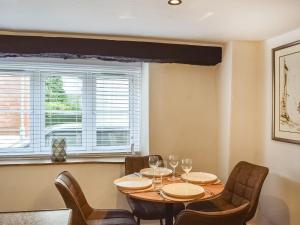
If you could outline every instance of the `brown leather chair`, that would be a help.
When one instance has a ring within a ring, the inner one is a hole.
[[[249,202],[249,207],[248,211],[246,215],[246,222],[253,218],[255,214],[257,207],[261,190],[265,179],[268,173],[268,168],[253,164],[244,161],[240,161],[234,168],[230,175],[223,191],[220,196],[215,198],[211,200],[200,202],[190,203],[186,208],[193,210],[209,212],[214,212],[232,209],[240,206],[245,202]]]
[[[176,220],[175,225],[243,225],[245,221],[246,215],[248,211],[249,207],[249,203],[246,203],[236,208],[228,210],[215,212],[207,212],[188,210],[184,210],[178,215]]]
[[[69,172],[65,171],[58,175],[55,181],[55,185],[60,193],[65,203],[68,208],[72,209],[72,221],[71,225],[136,225],[135,221],[132,214],[127,210],[115,209],[95,209],[90,206],[87,201],[78,183],[72,175]]]
[[[160,220],[160,224],[162,225],[164,221],[162,221],[165,217],[165,204],[161,203],[148,202],[146,201],[131,198],[127,198],[127,200],[131,208],[133,213],[137,218],[138,225],[139,223],[140,225],[140,220]],[[125,158],[125,173],[126,175],[131,174],[137,172],[139,172],[141,169],[149,167],[149,156],[130,156]],[[174,216],[175,217],[179,212],[185,208],[183,203],[177,203],[179,204],[174,204],[173,212]],[[157,155],[160,160],[163,158],[159,155]]]

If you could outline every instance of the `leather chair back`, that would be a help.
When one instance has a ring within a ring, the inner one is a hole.
[[[249,207],[248,212],[246,216],[246,221],[252,219],[256,211],[258,203],[261,190],[265,179],[268,173],[268,168],[242,161],[235,166],[230,175],[226,183],[224,190],[221,197],[234,206],[240,206],[245,202],[249,202]]]
[[[141,169],[149,167],[149,156],[129,156],[125,158],[125,175],[131,174],[137,172],[139,172]],[[162,157],[159,155],[155,155],[153,156],[158,156],[159,160],[162,160]]]
[[[175,225],[243,225],[245,221],[245,218],[249,208],[249,203],[246,203],[236,208],[230,210],[213,212],[208,212],[189,210],[184,210],[178,215],[176,220]]]
[[[65,172],[60,173],[56,179],[55,181],[55,185],[56,187],[60,193],[64,201],[66,206],[71,209],[72,209],[72,225],[87,225],[86,220],[87,218],[93,210],[89,205],[78,183],[75,179],[68,171],[63,171]]]

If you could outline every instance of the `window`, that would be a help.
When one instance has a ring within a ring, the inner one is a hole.
[[[112,64],[104,63],[100,65],[69,64],[55,63],[48,64],[37,62],[24,62],[14,63],[10,61],[0,62],[0,153],[25,155],[40,154],[49,154],[53,138],[62,137],[66,139],[68,153],[129,153],[140,150],[141,135],[142,75],[142,64]]]

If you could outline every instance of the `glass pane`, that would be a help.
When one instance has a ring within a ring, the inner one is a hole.
[[[97,137],[96,146],[130,146],[129,111],[129,81],[128,77],[124,76],[119,76],[109,75],[111,76],[96,77],[96,117]]]
[[[56,75],[47,77],[45,84],[45,138],[46,146],[50,146],[49,145],[54,137],[65,138],[67,142],[67,146],[82,146],[82,81],[79,77],[67,75]]]
[[[18,75],[1,75],[0,78],[0,139],[0,148],[25,148],[29,147],[30,143],[30,117],[29,113],[30,105],[30,78],[26,76]]]

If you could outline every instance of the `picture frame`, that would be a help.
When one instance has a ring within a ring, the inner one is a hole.
[[[272,50],[273,77],[272,92],[273,92],[272,96],[272,139],[279,141],[300,144],[300,41],[299,41],[277,47]]]

